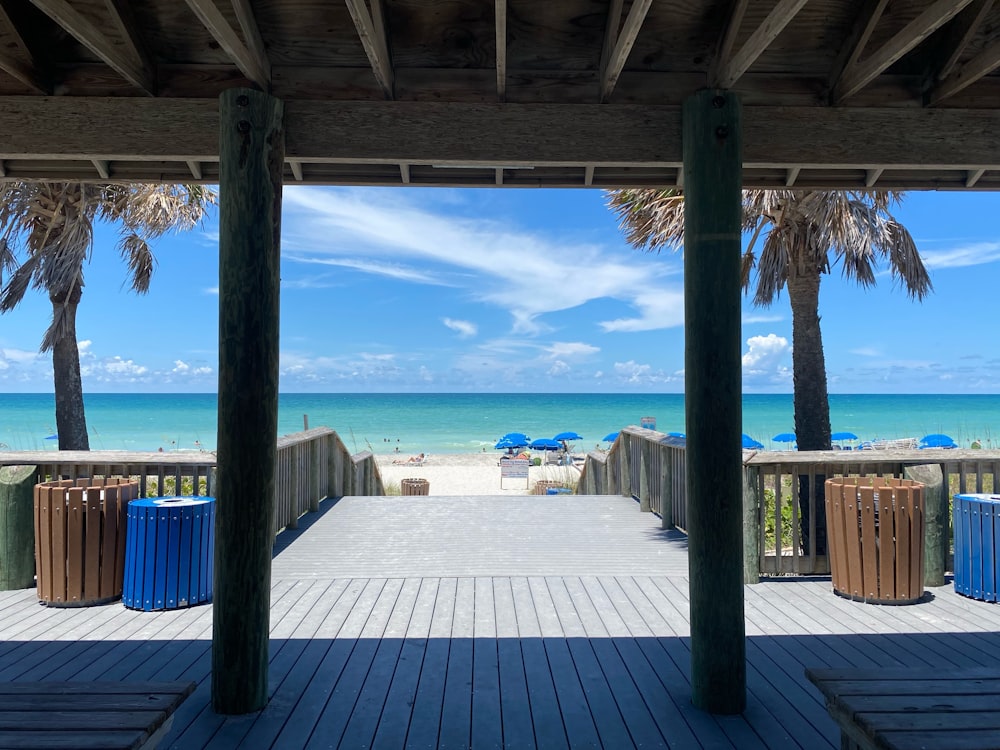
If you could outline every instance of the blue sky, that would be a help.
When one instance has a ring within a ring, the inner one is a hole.
[[[485,190],[285,187],[282,225],[281,392],[682,392],[684,380],[682,259],[680,253],[647,254],[628,247],[599,190]],[[821,311],[830,392],[848,393],[1000,393],[1000,355],[996,354],[992,304],[1000,277],[1000,194],[911,192],[894,213],[912,231],[936,289],[923,303],[913,302],[883,273],[876,288],[865,291],[841,279],[839,266],[822,282]],[[164,238],[155,245],[158,263],[149,295],[137,296],[122,285],[126,274],[109,228],[98,231],[77,323],[85,392],[211,392],[216,391],[218,298],[217,214],[198,229]],[[0,317],[0,392],[52,392],[51,359],[36,350],[52,312],[46,297],[33,290],[17,310]],[[770,307],[759,309],[743,298],[744,392],[791,393],[791,318],[786,294]]]

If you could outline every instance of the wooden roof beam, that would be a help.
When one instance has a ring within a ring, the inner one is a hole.
[[[871,54],[862,62],[846,67],[843,74],[834,86],[832,100],[836,104],[855,94],[967,6],[973,0],[938,0],[909,23],[880,48]]]
[[[387,99],[394,99],[394,76],[389,55],[381,4],[381,0],[373,0],[370,13],[365,0],[345,0],[376,79]]]
[[[264,71],[270,71],[271,66],[261,34],[249,0],[232,0],[234,10],[250,55],[255,61],[257,67]]]
[[[504,102],[506,97],[507,51],[507,0],[495,0],[495,36],[496,58],[497,94],[498,101]]]
[[[936,83],[949,77],[957,66],[963,52],[982,25],[995,0],[974,0],[971,4],[959,13],[945,31],[936,58],[929,63],[931,69],[926,89],[932,89]]]
[[[105,0],[109,15],[119,33],[118,37],[127,49],[130,56],[136,60],[148,79],[156,84],[156,67],[145,46],[135,20],[131,4],[125,0]]]
[[[108,160],[92,159],[91,161],[100,178],[107,181],[110,177],[110,163]]]
[[[13,21],[7,14],[0,1],[0,38],[3,42],[3,47],[13,48],[19,51],[19,55],[11,54],[0,50],[0,69],[36,92],[45,95],[51,94],[51,88],[37,69],[32,55],[20,33]]]
[[[808,0],[780,0],[775,6],[761,24],[751,35],[739,50],[718,59],[713,67],[710,83],[712,87],[727,89],[732,87],[746,71],[795,16]],[[720,52],[724,52],[727,44],[732,45],[731,39],[735,39],[735,33],[728,28]]]
[[[90,21],[64,0],[30,0],[33,4],[129,82],[148,95],[155,95],[155,87],[151,72],[152,68],[147,68],[144,60],[126,53],[119,45],[114,44]],[[126,50],[134,53],[133,40],[127,39]],[[115,16],[120,28],[125,29],[120,17]]]
[[[949,97],[957,93],[994,70],[1000,67],[1000,43],[995,43],[984,50],[963,65],[953,74],[932,88],[927,95],[927,106],[934,106]]]
[[[622,0],[613,0],[609,12],[609,22],[606,30],[600,69],[600,101],[605,102],[609,99],[614,89],[650,7],[652,0],[634,0],[620,33],[618,27],[622,9]]]
[[[889,0],[876,0],[862,4],[862,12],[855,18],[855,23],[849,36],[841,47],[841,51],[834,65],[830,76],[831,88],[835,88],[837,83],[845,71],[854,67],[868,43],[874,30],[878,23]]]
[[[243,41],[221,13],[213,0],[186,0],[187,4],[241,72],[263,90],[269,90],[271,78],[270,64],[266,57],[262,57],[246,46]],[[244,20],[237,10],[241,25]]]

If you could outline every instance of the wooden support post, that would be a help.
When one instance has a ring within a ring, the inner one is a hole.
[[[674,496],[672,470],[672,461],[673,449],[664,446],[659,447],[660,455],[660,481],[661,489],[661,529],[669,529],[674,527],[673,512]]]
[[[321,486],[321,449],[323,438],[314,438],[309,442],[310,450],[310,475],[308,506],[309,512],[318,512],[322,493]]]
[[[33,495],[37,472],[35,465],[0,467],[0,591],[30,588],[35,585],[35,553],[34,504]]]
[[[219,104],[220,137],[219,299],[218,475],[212,665],[212,706],[221,714],[245,714],[265,707],[268,693],[269,617],[271,556],[277,444],[280,249],[279,242],[284,142],[282,101],[251,89],[230,89],[221,94]]]
[[[652,447],[652,440],[644,439],[639,442],[639,460],[640,464],[639,471],[639,481],[638,494],[641,512],[650,512],[651,508],[650,487],[650,479],[649,474],[651,462],[650,458]]]
[[[945,572],[948,568],[948,556],[951,544],[950,515],[949,500],[944,481],[944,473],[940,464],[904,466],[903,476],[925,485],[924,496],[924,586],[941,586],[945,584]]]
[[[690,579],[692,698],[695,705],[712,713],[737,714],[746,707],[746,680],[742,542],[741,377],[740,336],[741,314],[741,103],[733,92],[704,89],[683,103],[685,346],[685,377],[689,569]]]
[[[743,569],[744,583],[751,584],[759,583],[760,575],[760,511],[763,501],[759,494],[760,482],[760,468],[755,466],[746,466],[743,470]]]

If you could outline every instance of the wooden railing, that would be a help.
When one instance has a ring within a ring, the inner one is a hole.
[[[906,450],[798,452],[788,451],[746,453],[744,463],[744,485],[745,573],[747,580],[756,580],[751,571],[761,574],[825,574],[830,571],[826,554],[818,554],[815,543],[819,477],[849,476],[902,477],[909,466],[940,465],[945,501],[955,493],[995,491],[999,488],[995,483],[1000,467],[1000,452],[984,450],[925,449]],[[803,545],[800,519],[799,486],[803,480],[807,489],[808,544]],[[947,514],[941,532],[947,542],[951,537]]]
[[[365,452],[352,456],[336,432],[328,428],[317,428],[277,438],[274,508],[274,532],[297,526],[298,518],[306,512],[318,510],[321,499],[351,495],[383,495],[384,489],[373,453]],[[213,452],[35,451],[0,452],[0,465],[35,465],[38,481],[87,477],[127,476],[138,480],[140,497],[180,494],[214,496],[216,457]]]
[[[662,528],[686,528],[685,455],[683,439],[671,437],[653,430],[632,426],[622,430],[609,452],[592,451],[587,456],[577,490],[578,494],[615,494],[634,497],[640,504],[641,510],[653,512],[660,516]]]
[[[905,450],[801,452],[793,451],[762,452],[744,451],[743,491],[744,521],[744,579],[756,583],[760,575],[805,574],[829,574],[828,558],[817,551],[817,511],[820,477],[847,476],[900,477],[912,466],[933,465],[940,466],[945,506],[954,493],[1000,492],[1000,452],[987,450],[929,449]],[[654,431],[632,426],[622,430],[610,451],[588,453],[577,489],[578,494],[616,494],[636,498],[642,510],[659,514],[662,527],[686,530],[685,441]],[[801,481],[807,489],[807,544],[803,544],[798,489]],[[951,534],[946,513],[937,530],[947,547]]]

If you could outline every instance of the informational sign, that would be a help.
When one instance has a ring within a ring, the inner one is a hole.
[[[651,416],[640,417],[640,427],[642,428],[654,430],[656,429],[656,418]]]
[[[504,480],[508,479],[519,480],[523,479],[525,482],[525,488],[528,488],[529,470],[530,463],[528,458],[513,458],[509,459],[500,459],[501,475],[501,489],[504,489]]]

